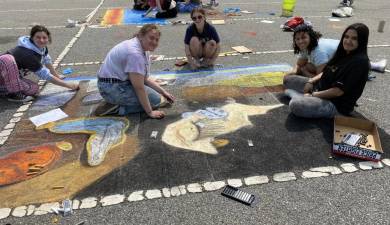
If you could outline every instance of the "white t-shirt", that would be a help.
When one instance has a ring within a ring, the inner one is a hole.
[[[318,46],[314,49],[313,49],[309,55],[307,51],[304,51],[298,54],[298,58],[301,59],[306,59],[311,63],[317,66],[328,63],[328,62],[333,56],[336,51],[340,41],[338,40],[332,39],[328,39],[320,38],[318,42]]]
[[[134,36],[134,38],[122,42],[113,47],[109,52],[106,57],[97,74],[99,78],[114,78],[122,80],[122,81],[129,80],[128,73],[137,73],[146,76],[148,76],[150,72],[150,55],[149,51],[144,51],[138,38]]]

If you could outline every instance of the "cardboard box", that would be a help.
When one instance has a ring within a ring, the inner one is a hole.
[[[231,48],[238,52],[242,54],[245,53],[252,53],[252,50],[244,46],[235,46]]]
[[[345,155],[371,161],[379,161],[383,152],[376,124],[374,122],[367,120],[354,118],[350,117],[336,116],[334,119],[334,135],[332,152],[335,154]],[[343,143],[343,139],[350,133],[357,134],[362,134],[367,137],[362,139],[366,140],[362,143],[359,143],[355,145],[351,145]]]
[[[225,20],[211,20],[211,23],[214,25],[224,25],[225,24]]]

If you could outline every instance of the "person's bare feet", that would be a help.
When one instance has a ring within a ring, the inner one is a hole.
[[[211,59],[204,59],[201,63],[201,67],[208,68],[209,67],[213,67],[214,65],[214,64]]]
[[[190,64],[191,69],[195,70],[201,67],[201,65],[198,59],[193,59]]]

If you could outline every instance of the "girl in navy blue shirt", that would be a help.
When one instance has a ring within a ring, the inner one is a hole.
[[[194,22],[187,28],[184,41],[185,43],[185,51],[187,59],[192,69],[197,69],[200,67],[206,67],[213,66],[219,54],[220,50],[220,40],[218,34],[216,30],[213,26],[206,22],[205,11],[201,8],[196,8],[190,13],[191,17]]]

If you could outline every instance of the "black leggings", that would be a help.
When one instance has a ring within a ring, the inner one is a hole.
[[[156,18],[172,18],[176,17],[178,12],[177,7],[171,9],[164,11],[166,12],[159,12],[156,14]]]
[[[147,10],[151,7],[148,5],[145,6],[141,5],[134,5],[133,8],[135,10]]]

